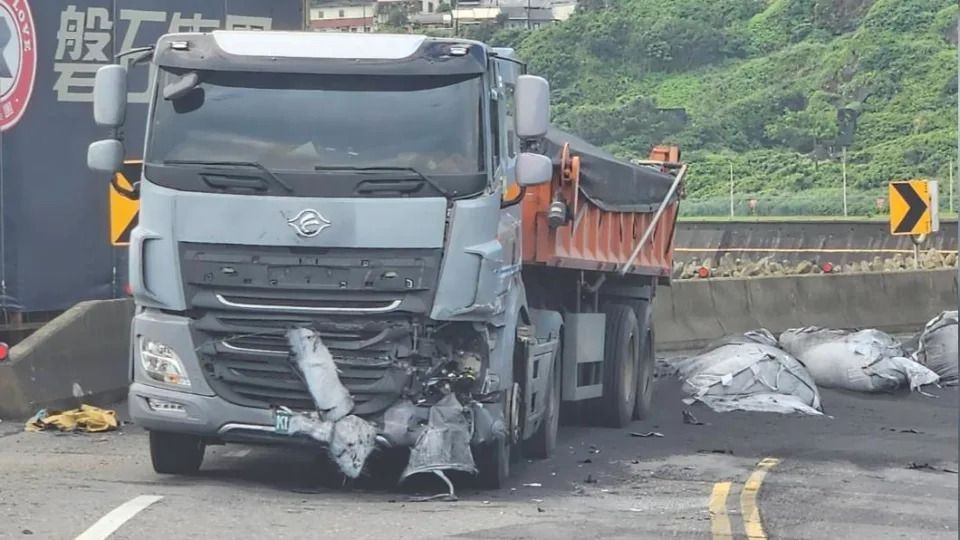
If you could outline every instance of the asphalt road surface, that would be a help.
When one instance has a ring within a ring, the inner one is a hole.
[[[625,430],[565,427],[554,459],[521,463],[509,490],[480,491],[461,485],[457,502],[412,502],[414,496],[441,492],[442,486],[426,480],[400,491],[367,483],[347,486],[333,485],[314,457],[300,451],[234,446],[210,448],[201,476],[189,478],[155,476],[150,466],[145,433],[135,426],[125,426],[121,432],[87,435],[22,432],[21,423],[0,422],[0,538],[169,540],[185,538],[222,539],[310,538],[365,539],[642,539],[646,538],[761,539],[956,539],[958,535],[958,389],[933,389],[936,399],[916,394],[869,396],[825,390],[821,394],[828,417],[797,417],[757,413],[714,413],[701,406],[684,407],[677,381],[666,379],[656,382],[656,417]],[[680,412],[689,409],[703,425],[684,424]],[[630,436],[653,431],[663,438]]]

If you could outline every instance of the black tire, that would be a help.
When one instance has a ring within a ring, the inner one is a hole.
[[[593,425],[618,428],[626,427],[631,421],[634,413],[636,399],[640,335],[636,314],[630,306],[619,304],[609,304],[602,309],[606,316],[603,385],[603,396],[590,402],[588,421]]]
[[[650,418],[652,411],[652,401],[656,364],[655,335],[651,318],[643,335],[640,350],[636,401],[633,416],[634,420],[645,420]]]
[[[477,487],[481,489],[497,490],[504,487],[510,476],[511,448],[508,437],[504,439],[482,445],[475,448],[474,453],[475,461],[478,471],[476,482]]]
[[[520,427],[523,423],[511,421],[512,400],[522,403],[521,398],[517,393],[519,386],[515,384],[510,394],[505,394],[503,400],[504,417],[507,424],[507,434],[504,438],[474,447],[473,454],[478,473],[476,480],[477,487],[483,489],[498,490],[505,486],[510,476],[511,463],[519,457],[517,454],[518,444],[514,444]],[[519,404],[519,411],[521,415],[524,407]]]
[[[550,384],[548,387],[546,415],[535,433],[528,440],[524,441],[524,452],[527,456],[540,459],[550,458],[556,446],[560,415],[562,375],[561,370],[562,355],[561,347],[558,347],[553,364]]]
[[[205,451],[205,442],[199,437],[188,435],[150,431],[149,436],[150,450],[153,467],[157,474],[187,475],[197,474],[203,462]]]

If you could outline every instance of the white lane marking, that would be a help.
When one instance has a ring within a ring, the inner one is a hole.
[[[162,496],[147,495],[143,495],[130,500],[116,508],[100,519],[95,524],[74,539],[77,540],[105,540],[116,531],[124,524],[140,512],[163,498]]]
[[[251,449],[244,449],[242,450],[238,450],[229,452],[225,454],[225,457],[240,459],[244,458],[251,453]]]

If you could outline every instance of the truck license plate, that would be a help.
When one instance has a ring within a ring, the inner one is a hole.
[[[289,434],[290,424],[291,415],[287,412],[278,410],[275,414],[275,433],[285,435]]]

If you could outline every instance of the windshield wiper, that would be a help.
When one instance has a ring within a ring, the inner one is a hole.
[[[264,176],[283,188],[288,193],[294,193],[294,189],[290,185],[260,163],[255,162],[233,161],[215,161],[193,160],[165,160],[162,165],[201,166],[228,168],[246,167],[254,168],[262,172]]]
[[[315,171],[354,171],[362,173],[370,172],[375,173],[390,172],[394,171],[411,173],[419,179],[427,184],[439,193],[448,198],[456,194],[452,194],[444,189],[433,180],[415,168],[406,166],[350,166],[348,165],[328,166],[319,165],[315,167]]]

